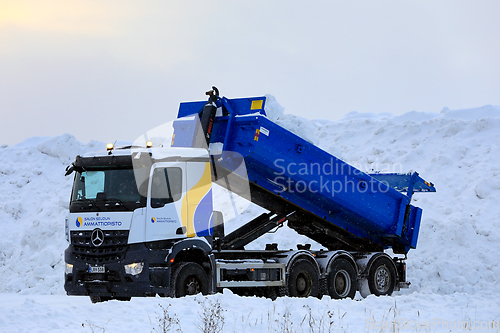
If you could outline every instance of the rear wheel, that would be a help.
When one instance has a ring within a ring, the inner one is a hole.
[[[296,297],[307,297],[311,296],[316,297],[318,296],[318,288],[319,274],[317,268],[309,260],[303,259],[299,259],[293,263],[289,271],[288,279],[287,283],[288,291],[289,296]]]
[[[369,288],[371,293],[377,296],[386,295],[391,295],[394,291],[396,279],[396,273],[393,262],[389,258],[385,257],[380,257],[371,265],[368,276],[368,282]]]
[[[171,283],[171,291],[174,297],[182,297],[188,295],[194,295],[201,293],[204,295],[208,294],[208,278],[206,273],[199,264],[191,262],[182,263],[174,267]]]
[[[339,258],[332,263],[330,271],[327,280],[328,292],[331,298],[336,299],[350,298],[354,298],[356,291],[356,272],[354,268],[348,260],[341,258]]]

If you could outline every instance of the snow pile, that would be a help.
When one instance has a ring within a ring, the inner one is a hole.
[[[315,120],[309,121],[293,115],[286,115],[274,98],[268,96],[266,112],[271,119],[349,163],[365,171],[399,172],[418,171],[423,178],[434,183],[438,192],[433,194],[414,194],[414,204],[424,209],[417,250],[410,251],[408,261],[408,277],[412,284],[411,289],[402,293],[420,292],[424,294],[435,293],[448,295],[458,292],[473,294],[480,292],[500,294],[500,262],[497,257],[500,241],[500,151],[500,107],[490,106],[475,109],[453,110],[444,109],[441,113],[410,112],[405,115],[349,113],[340,121]],[[0,241],[0,292],[38,294],[63,294],[63,252],[67,245],[64,236],[64,224],[73,177],[64,177],[64,170],[77,154],[104,149],[104,144],[95,142],[84,144],[78,142],[70,134],[52,138],[33,138],[14,146],[0,148],[0,226],[2,230]],[[248,248],[260,248],[266,243],[276,242],[283,248],[292,248],[298,243],[313,243],[306,238],[285,227],[256,241]],[[225,220],[240,214],[240,221],[261,213],[260,208],[236,203],[230,206]],[[232,231],[238,223],[238,217],[226,227],[226,232]]]
[[[0,148],[0,226],[2,230],[0,241],[0,292],[40,293],[44,294],[63,293],[63,270],[64,266],[63,253],[67,245],[64,235],[64,221],[67,211],[71,189],[72,177],[64,177],[65,169],[74,159],[76,155],[92,150],[106,149],[103,144],[94,142],[84,145],[78,142],[73,136],[67,134],[53,138],[41,137],[31,138],[15,146]]]
[[[279,104],[274,96],[268,94],[266,96],[265,111],[268,118],[272,121],[285,128],[309,142],[318,146],[319,142],[315,134],[315,129],[313,125],[305,118],[290,114],[285,114],[284,111],[286,109]]]

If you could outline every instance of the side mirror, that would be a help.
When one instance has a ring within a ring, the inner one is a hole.
[[[216,238],[222,238],[225,236],[224,231],[224,225],[223,216],[222,212],[218,211],[214,211],[213,214],[213,237]]]

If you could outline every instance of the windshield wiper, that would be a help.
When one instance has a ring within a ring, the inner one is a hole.
[[[115,206],[122,205],[120,206],[125,206],[123,202],[119,199],[115,198],[106,198],[106,201],[105,206],[109,206],[110,202],[114,202],[115,204]]]
[[[94,199],[82,198],[81,199],[77,199],[72,202],[85,203],[96,204],[96,201]]]

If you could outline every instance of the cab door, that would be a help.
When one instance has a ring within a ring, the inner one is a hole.
[[[146,241],[151,241],[182,238],[186,238],[185,230],[182,226],[182,203],[185,196],[186,188],[186,162],[167,162],[155,164],[150,173],[148,191],[146,221]]]

